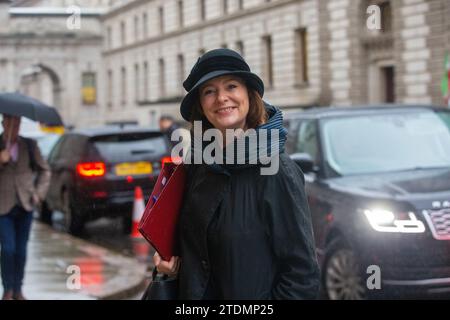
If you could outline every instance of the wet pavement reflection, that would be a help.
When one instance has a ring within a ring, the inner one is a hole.
[[[146,267],[149,279],[153,266],[152,257],[155,251],[149,243],[143,238],[134,238],[123,233],[122,219],[101,218],[101,219],[87,223],[83,232],[80,236],[82,239],[117,252],[124,255],[135,258]],[[123,298],[131,300],[138,300],[141,298],[148,283],[148,280],[144,286],[136,292],[131,295]],[[92,281],[96,279],[84,279],[81,281]],[[58,228],[58,222],[56,222],[54,227]]]
[[[147,277],[147,267],[145,263],[137,261],[136,259],[118,252],[82,239],[76,238],[64,233],[56,231],[48,226],[35,221],[33,225],[28,246],[28,254],[26,272],[24,284],[24,294],[28,299],[39,300],[54,300],[65,299],[69,300],[102,299],[122,299],[141,291],[143,282]]]
[[[154,253],[154,250],[148,242],[143,238],[133,238],[129,235],[123,233],[123,228],[121,218],[100,218],[100,219],[86,223],[83,233],[78,237],[90,242],[131,257],[135,257],[140,262],[148,264],[152,267],[152,257]],[[61,230],[60,223],[60,217],[58,217],[58,213],[55,213],[54,221],[55,229]]]

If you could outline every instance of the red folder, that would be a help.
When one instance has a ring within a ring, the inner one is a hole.
[[[177,165],[173,163],[165,163],[160,173],[144,212],[141,220],[139,224],[138,229],[144,237],[155,249],[164,260],[169,261],[171,257],[177,255],[176,240],[176,232],[179,213],[181,209],[184,192],[186,175],[185,169],[183,164]]]

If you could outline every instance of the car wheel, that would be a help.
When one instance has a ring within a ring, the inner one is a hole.
[[[355,253],[344,241],[338,239],[333,241],[327,250],[323,271],[323,279],[324,287],[327,297],[332,300],[361,300],[367,297],[364,280],[362,276],[360,264]]]
[[[64,214],[63,226],[66,232],[74,235],[78,235],[82,232],[84,225],[84,220],[80,212],[74,207],[70,196],[69,191],[63,191],[62,198]]]
[[[44,201],[41,206],[39,214],[39,220],[51,226],[53,224],[52,217],[53,212],[48,206],[47,202],[45,201]]]

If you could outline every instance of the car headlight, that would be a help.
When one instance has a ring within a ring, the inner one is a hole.
[[[364,210],[364,213],[370,224],[373,229],[380,232],[412,233],[422,233],[425,231],[425,227],[422,221],[417,220],[416,215],[412,212],[405,213],[401,214],[396,214],[392,211],[380,209],[372,209],[370,210]]]

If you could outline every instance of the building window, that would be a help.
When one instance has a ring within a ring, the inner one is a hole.
[[[139,18],[140,17],[136,16],[134,18],[134,33],[135,41],[138,41],[139,39]]]
[[[223,13],[224,14],[228,14],[229,10],[229,0],[222,0],[222,4],[223,8],[222,7]]]
[[[151,128],[154,128],[158,126],[158,118],[156,116],[156,112],[155,110],[151,110],[149,113],[150,118],[149,123]]]
[[[391,32],[392,30],[392,11],[391,4],[388,0],[387,2],[383,2],[379,4],[380,9],[381,13],[381,31],[384,32]]]
[[[273,67],[272,62],[273,64],[272,53],[272,41],[271,36],[264,36],[262,39],[263,46],[262,51],[263,49],[263,65],[262,63],[263,69],[263,73],[265,81],[265,82],[269,88],[273,87]]]
[[[183,88],[181,84],[183,83],[185,75],[185,65],[184,58],[182,54],[180,54],[177,56],[178,66],[178,84],[180,84],[180,92],[182,95],[183,91]]]
[[[92,105],[96,104],[96,74],[93,72],[85,72],[83,73],[82,74],[82,98],[83,104],[88,105]]]
[[[177,4],[178,8],[178,23],[180,28],[184,26],[184,18],[183,13],[184,15],[183,8],[183,1],[181,0],[179,0]]]
[[[139,101],[140,99],[140,84],[141,86],[140,79],[140,69],[138,64],[135,64],[135,80],[134,84],[135,90],[135,101]]]
[[[121,69],[121,100],[123,108],[126,104],[127,100],[127,78],[126,69],[127,68],[123,67]]]
[[[143,29],[143,33],[144,39],[147,39],[148,37],[148,18],[147,13],[144,13],[143,16],[143,26],[142,24]]]
[[[148,62],[144,62],[143,70],[144,74],[144,100],[147,101],[149,100],[149,77]]]
[[[245,9],[244,8],[244,1],[242,0],[238,0],[238,6],[239,10]]]
[[[381,68],[382,80],[384,94],[384,103],[394,103],[396,99],[395,96],[395,70],[394,66],[387,66]]]
[[[160,97],[165,97],[166,93],[165,80],[165,64],[163,59],[161,57],[159,60],[159,77],[160,93]]]
[[[295,55],[296,83],[299,84],[305,83],[309,81],[308,68],[308,34],[306,28],[303,28],[296,31],[295,36]]]
[[[107,75],[107,79],[108,83],[106,84],[108,85],[107,92],[107,100],[108,100],[107,104],[109,108],[112,108],[113,94],[113,72],[112,70],[108,70]]]
[[[107,45],[110,50],[112,47],[112,29],[109,25],[107,28]]]
[[[206,19],[206,1],[204,0],[200,0],[200,15],[201,21],[207,20]]]
[[[121,42],[122,46],[125,46],[126,44],[126,28],[125,21],[122,21],[121,24]]]
[[[236,50],[240,55],[244,57],[244,46],[242,41],[237,41],[236,44]]]
[[[396,103],[396,70],[395,66],[389,61],[382,61],[380,62],[375,62],[368,65],[368,81],[367,85],[368,95],[368,99],[369,103],[373,104],[382,103]]]
[[[158,11],[159,21],[159,25],[160,33],[164,33],[164,9],[163,7],[159,7]]]

